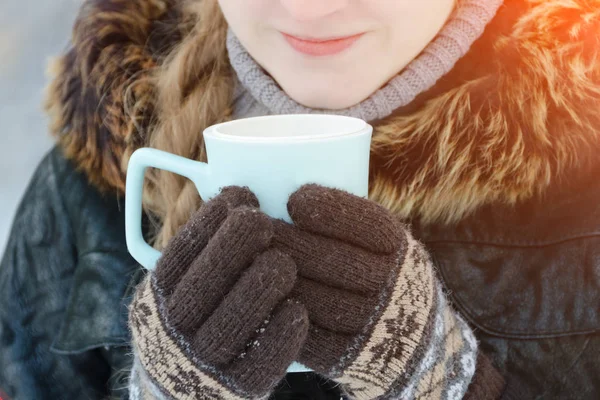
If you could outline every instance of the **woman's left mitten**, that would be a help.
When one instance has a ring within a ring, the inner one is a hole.
[[[298,269],[298,276],[293,295],[305,305],[309,314],[310,330],[299,360],[322,375],[338,382],[349,397],[357,399],[459,399],[464,396],[476,370],[477,345],[472,331],[447,302],[429,256],[422,245],[384,208],[373,202],[341,191],[308,184],[291,196],[287,207],[295,225],[275,222],[275,246],[293,257]],[[501,383],[490,388],[494,397],[502,388]]]
[[[259,211],[254,197],[249,191],[239,188],[227,188],[218,196],[203,206],[170,242],[153,273],[149,274],[138,288],[130,310],[130,316],[135,362],[130,392],[134,399],[260,399],[267,398],[274,387],[285,375],[287,367],[297,358],[308,332],[308,317],[303,305],[288,298],[297,277],[295,264],[290,257],[270,247],[273,232],[272,221]]]

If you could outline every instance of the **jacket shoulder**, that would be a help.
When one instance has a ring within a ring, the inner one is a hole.
[[[10,398],[100,398],[105,396],[109,367],[106,359],[93,350],[126,345],[128,341],[126,322],[126,307],[132,276],[139,268],[127,253],[124,238],[124,220],[120,198],[100,194],[89,182],[84,173],[77,170],[59,148],[54,148],[39,164],[17,210],[6,250],[0,265],[0,351],[0,381]]]
[[[0,351],[0,382],[10,398],[98,398],[101,386],[91,383],[85,388],[72,382],[79,382],[85,377],[77,367],[79,362],[89,363],[91,369],[99,366],[101,361],[87,355],[70,358],[60,357],[50,351],[52,341],[60,328],[72,286],[72,280],[77,264],[77,253],[74,244],[74,234],[61,189],[68,185],[75,177],[75,171],[63,161],[54,149],[39,164],[16,212],[5,252],[0,264]],[[59,377],[57,381],[47,377]]]

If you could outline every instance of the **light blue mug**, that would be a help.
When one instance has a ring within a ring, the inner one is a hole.
[[[314,183],[343,190],[365,198],[368,194],[369,157],[372,127],[363,120],[342,116],[316,115],[294,115],[270,116],[242,119],[211,126],[205,130],[204,134],[208,163],[199,162],[154,149],[144,148],[135,151],[130,158],[127,174],[125,207],[126,219],[126,240],[129,252],[141,265],[150,270],[154,269],[161,253],[144,241],[142,230],[142,192],[145,169],[151,167],[170,171],[190,179],[195,185],[202,199],[207,201],[218,194],[221,188],[228,186],[247,186],[258,198],[261,210],[270,216],[291,222],[287,209],[287,202],[290,195],[304,184]],[[309,369],[295,362],[287,372],[303,372]]]

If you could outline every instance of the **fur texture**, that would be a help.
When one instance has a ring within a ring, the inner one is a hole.
[[[600,0],[506,0],[498,16],[472,50],[438,86],[438,93],[433,94],[417,108],[380,123],[372,146],[374,162],[371,197],[404,217],[417,217],[424,222],[457,221],[482,205],[494,202],[514,203],[540,193],[552,182],[585,169],[595,157],[600,146],[600,78],[600,42],[598,34],[600,27]]]
[[[372,148],[371,198],[403,217],[428,222],[456,222],[483,205],[496,202],[512,204],[543,192],[551,183],[582,172],[592,165],[600,144],[600,0],[506,0],[497,16],[464,59],[430,91],[386,120],[377,122]],[[67,155],[102,190],[124,192],[124,162],[134,149],[144,144],[144,133],[152,122],[154,91],[147,77],[185,32],[189,17],[167,0],[96,0],[87,2],[75,25],[72,49],[54,63],[54,79],[49,88],[47,108],[52,118],[52,127]],[[128,100],[132,95],[137,99],[132,118],[125,118]],[[175,29],[175,34],[165,35],[166,27]]]
[[[180,39],[185,21],[169,0],[96,0],[84,2],[73,29],[72,48],[64,55],[52,61],[49,67],[49,73],[53,78],[47,90],[46,108],[51,120],[50,130],[57,138],[67,157],[86,173],[90,181],[102,190],[124,192],[125,184],[125,175],[122,161],[137,148],[144,144],[144,131],[150,126],[154,109],[154,87],[149,77],[160,62],[160,58]],[[134,111],[127,108],[129,104],[136,104]]]

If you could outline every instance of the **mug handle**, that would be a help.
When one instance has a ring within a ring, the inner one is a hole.
[[[205,192],[199,188],[209,186],[210,172],[208,164],[192,160],[152,148],[142,148],[135,151],[131,156],[128,164],[125,199],[125,215],[126,243],[129,251],[136,261],[149,270],[154,269],[161,254],[144,240],[142,229],[142,196],[145,170],[148,166],[172,172],[190,179],[195,185],[200,193]]]
[[[149,270],[154,270],[161,253],[148,244],[143,238],[142,225],[142,197],[145,168],[150,167],[162,169],[184,176],[193,182],[204,200],[208,200],[202,194],[201,188],[207,188],[210,183],[210,169],[208,164],[201,162],[195,161],[166,152],[150,148],[142,148],[137,150],[131,155],[128,165],[126,184],[125,213],[126,243],[129,251],[136,261]],[[288,373],[311,372],[309,368],[297,362],[293,362],[288,369]]]

